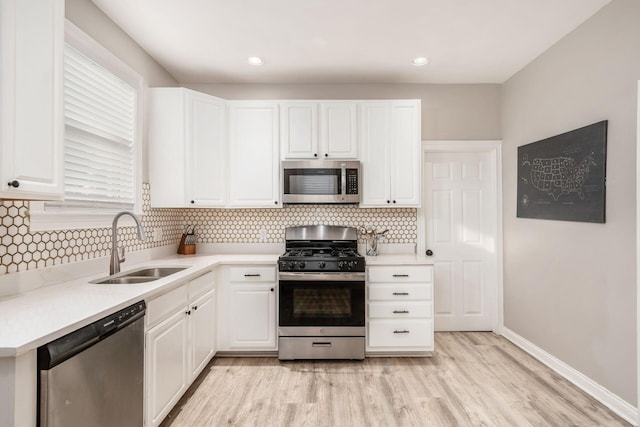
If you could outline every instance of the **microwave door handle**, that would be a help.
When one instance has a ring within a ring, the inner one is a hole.
[[[341,194],[343,197],[346,196],[346,163],[342,163],[341,166]]]

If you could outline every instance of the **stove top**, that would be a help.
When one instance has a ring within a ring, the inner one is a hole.
[[[357,232],[354,227],[320,226],[291,227],[286,229],[286,252],[278,258],[279,271],[302,272],[365,272],[365,259],[357,251]]]

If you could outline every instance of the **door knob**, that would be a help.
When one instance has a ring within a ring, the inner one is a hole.
[[[429,256],[433,256],[433,254],[434,254],[432,250],[428,249],[427,251],[426,249],[426,255]]]

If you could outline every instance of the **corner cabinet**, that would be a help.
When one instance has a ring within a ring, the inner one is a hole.
[[[419,100],[404,100],[402,101],[378,101],[362,102],[360,108],[360,142],[363,192],[360,207],[420,207],[421,155],[421,131],[420,127],[421,109]]]
[[[429,265],[377,265],[367,267],[367,341],[366,350],[368,355],[385,354],[400,354],[433,352],[434,348],[433,295],[433,267]]]
[[[280,197],[279,172],[280,167],[279,156],[279,113],[278,103],[274,101],[229,101],[229,207],[281,207]]]
[[[287,101],[280,103],[281,113],[281,146],[283,159],[357,159],[358,153],[357,128],[357,101]]]
[[[0,198],[34,200],[59,200],[63,198],[63,155],[64,133],[63,98],[64,0],[1,0],[0,6]]]
[[[218,346],[218,351],[236,352],[257,351],[261,352],[277,350],[276,299],[277,292],[276,273],[275,266],[249,266],[240,266],[223,267],[221,276],[220,301],[225,301],[219,305],[220,320],[218,334],[219,339]]]
[[[216,320],[215,273],[210,272],[148,302],[146,321],[145,346],[145,388],[144,411],[145,426],[158,426],[215,354],[216,350]]]
[[[226,205],[226,104],[224,100],[184,88],[152,88],[149,97],[149,170],[151,189],[151,206],[156,207],[222,207]]]

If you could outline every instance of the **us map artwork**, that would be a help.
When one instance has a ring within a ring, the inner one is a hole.
[[[579,129],[519,147],[518,152],[518,217],[592,222],[605,223],[605,186],[607,121],[602,121]]]

